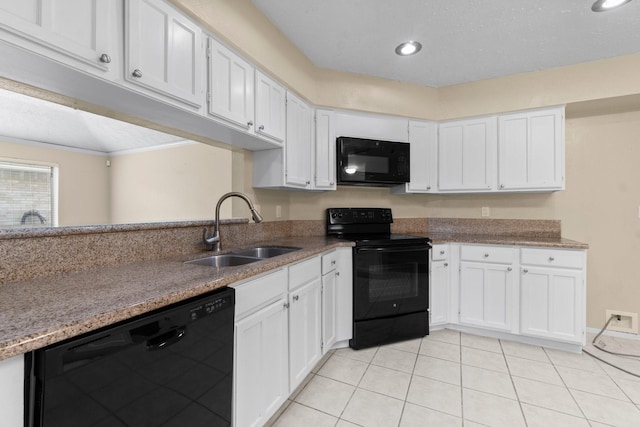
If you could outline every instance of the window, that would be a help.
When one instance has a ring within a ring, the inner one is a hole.
[[[58,221],[57,208],[57,195],[58,167],[51,165],[22,162],[0,159],[0,228],[14,228],[44,226],[57,226]]]

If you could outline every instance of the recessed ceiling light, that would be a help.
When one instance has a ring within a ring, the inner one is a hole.
[[[417,53],[421,50],[422,46],[420,42],[414,41],[408,41],[403,43],[402,43],[396,47],[395,51],[397,55],[403,56],[407,56],[412,55]]]
[[[592,11],[599,12],[611,10],[623,5],[631,1],[632,0],[597,0],[592,6]]]

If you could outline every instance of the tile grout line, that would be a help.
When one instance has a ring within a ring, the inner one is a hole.
[[[541,347],[543,351],[546,355],[549,360],[550,360],[553,367],[563,384],[565,388],[578,408],[580,412],[591,426],[591,420],[589,420],[584,411],[566,383],[560,372],[559,373],[558,368],[552,358],[547,351],[547,348]]]
[[[506,353],[504,352],[504,348],[502,344],[502,340],[498,340],[502,353],[503,358],[508,371],[509,377],[515,393],[516,397],[525,425],[528,426],[528,421],[523,408],[523,403],[520,399],[517,388],[515,384],[514,380],[508,361],[506,357]]]

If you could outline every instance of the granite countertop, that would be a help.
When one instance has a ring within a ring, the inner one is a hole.
[[[518,235],[483,234],[461,233],[413,233],[417,235],[431,238],[433,244],[443,243],[462,243],[477,244],[500,245],[547,247],[561,249],[588,249],[588,244],[560,237],[548,236]]]
[[[250,246],[271,245],[300,247],[300,250],[276,257],[236,267],[217,268],[183,263],[188,260],[210,256],[211,252],[202,252],[188,256],[176,256],[163,259],[143,261],[27,280],[7,283],[0,287],[0,360],[33,350],[172,304],[318,254],[339,246],[352,246],[352,242],[318,236],[314,237],[286,238],[254,244]],[[228,248],[227,252],[242,248]]]

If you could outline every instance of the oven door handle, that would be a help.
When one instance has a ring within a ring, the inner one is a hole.
[[[386,252],[408,252],[423,251],[427,251],[431,249],[431,245],[420,245],[418,246],[414,246],[380,247],[360,247],[355,248],[355,252],[358,253],[375,252],[379,253]]]

